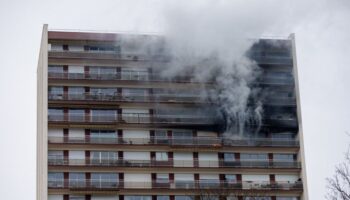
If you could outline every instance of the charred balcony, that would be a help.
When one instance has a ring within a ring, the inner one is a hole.
[[[49,101],[54,102],[62,102],[66,101],[71,102],[69,101],[76,102],[82,101],[97,102],[129,102],[152,103],[209,103],[209,101],[198,95],[194,94],[169,94],[165,93],[163,94],[159,93],[147,94],[136,94],[138,93],[130,94],[125,94],[114,92],[116,93],[89,93],[91,92],[85,93],[68,94],[58,93],[50,93],[49,91],[48,97]]]
[[[212,117],[195,115],[175,115],[177,114],[169,115],[165,115],[138,113],[124,113],[119,115],[115,114],[92,115],[80,114],[50,114],[49,112],[48,119],[49,123],[58,123],[87,124],[85,123],[94,124],[163,124],[186,125],[216,125],[219,123],[218,120]]]

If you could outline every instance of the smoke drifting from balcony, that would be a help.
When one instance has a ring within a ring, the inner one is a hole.
[[[250,38],[260,38],[267,30],[266,21],[275,22],[272,15],[267,11],[261,11],[261,2],[253,5],[248,5],[242,1],[235,1],[234,7],[230,2],[222,1],[207,1],[203,4],[194,6],[187,5],[187,7],[176,5],[168,6],[171,8],[166,10],[165,19],[167,46],[172,59],[167,68],[162,74],[169,77],[194,73],[194,79],[203,83],[214,81],[217,86],[212,90],[206,92],[207,97],[219,106],[219,110],[226,120],[226,134],[230,136],[235,135],[243,135],[245,126],[252,123],[258,126],[256,133],[260,129],[263,112],[262,103],[259,99],[257,89],[252,87],[252,84],[261,72],[256,63],[247,57],[246,53],[256,41]],[[249,99],[254,99],[253,104],[249,103]],[[265,16],[258,15],[255,13],[261,13]]]

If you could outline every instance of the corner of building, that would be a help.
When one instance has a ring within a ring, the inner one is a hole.
[[[296,46],[295,35],[293,32],[289,37],[292,43],[292,48],[293,68],[293,72],[295,83],[296,98],[297,104],[297,110],[299,129],[299,135],[298,133],[300,144],[300,153],[299,157],[301,162],[302,167],[301,170],[301,175],[303,183],[303,192],[302,199],[300,200],[309,200],[308,193],[307,178],[305,156],[304,139],[304,135],[302,121],[301,102],[300,95],[299,82],[298,71],[296,53]]]
[[[47,138],[47,89],[48,85],[47,80],[48,51],[48,25],[44,24],[43,26],[41,42],[38,64],[37,73],[37,166],[37,170],[36,191],[36,200],[47,200]]]

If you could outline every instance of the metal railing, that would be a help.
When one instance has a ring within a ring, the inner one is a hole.
[[[199,95],[183,94],[152,94],[148,95],[140,94],[122,94],[118,93],[110,94],[97,93],[99,94],[89,93],[70,94],[54,93],[48,93],[48,100],[55,100],[78,101],[100,101],[123,102],[190,102],[188,103],[195,102],[205,102],[206,100]]]
[[[267,146],[274,147],[299,147],[299,141],[294,139],[285,139],[263,138],[232,138],[210,137],[161,137],[139,138],[128,138],[106,137],[101,138],[91,137],[59,137],[49,136],[48,139],[49,143],[82,144],[103,144],[138,145],[164,145],[186,147],[204,147],[219,148],[223,146],[234,146],[263,147]]]
[[[303,185],[301,181],[289,182],[271,182],[239,181],[234,182],[215,180],[184,181],[169,181],[168,183],[164,182],[142,182],[118,180],[88,179],[76,179],[72,180],[52,179],[48,179],[48,188],[51,189],[55,188],[56,189],[60,188],[79,189],[103,190],[124,189],[146,189],[150,188],[155,189],[216,189],[241,190],[249,190],[253,189],[270,190],[303,190]]]
[[[116,115],[102,114],[93,114],[89,115],[72,113],[73,114],[55,114],[49,113],[48,118],[48,122],[69,122],[92,123],[113,123],[150,124],[191,124],[195,125],[196,124],[211,125],[216,124],[216,120],[214,118],[196,115],[153,115],[142,113],[124,113],[119,115],[115,114]]]
[[[50,50],[48,56],[54,58],[84,58],[105,59],[123,60],[128,61],[159,61],[164,62],[169,61],[170,57],[164,54],[143,54],[126,52],[122,52],[118,50],[82,50],[78,51],[62,50],[57,49],[53,50]]]
[[[294,83],[294,79],[292,77],[288,77],[266,76],[262,76],[257,79],[257,83],[263,84],[276,85],[293,85]]]
[[[289,97],[284,98],[280,97],[268,97],[264,103],[264,104],[271,105],[284,105],[295,106],[296,104],[296,99],[291,97],[287,98]]]
[[[149,160],[129,160],[107,159],[69,159],[68,157],[62,158],[49,156],[48,161],[49,166],[92,166],[115,167],[178,167],[182,167],[180,168],[189,167],[191,168],[196,167],[219,168],[300,168],[300,163],[293,161],[271,160],[241,160],[233,161],[219,160],[215,161],[209,160],[200,160],[196,159],[192,160],[178,160],[170,159],[165,161]]]
[[[288,57],[271,56],[252,56],[252,59],[256,61],[259,64],[279,64],[292,65],[293,63],[293,59]]]
[[[164,77],[160,74],[152,73],[143,73],[135,71],[121,72],[117,73],[77,73],[57,72],[48,72],[48,77],[51,79],[68,79],[75,80],[73,79],[82,80],[107,80],[114,81],[112,80],[119,81],[140,81],[167,82],[186,82],[184,83],[193,82],[193,83],[200,82],[195,80],[193,76],[186,76],[168,77]]]

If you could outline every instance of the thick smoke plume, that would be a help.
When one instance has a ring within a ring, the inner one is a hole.
[[[175,5],[171,6],[171,9],[167,9],[165,16],[167,51],[172,58],[163,75],[169,77],[194,73],[194,79],[203,83],[215,81],[216,87],[205,92],[208,99],[217,104],[220,112],[226,120],[226,135],[230,136],[235,135],[243,135],[245,131],[244,129],[247,124],[255,124],[258,128],[254,131],[257,133],[260,127],[263,113],[262,104],[257,95],[257,89],[252,87],[252,84],[260,72],[259,68],[254,61],[250,60],[246,55],[247,52],[256,41],[254,38],[260,38],[267,30],[265,23],[266,17],[261,18],[257,13],[265,12],[259,10],[261,3],[255,4],[251,8],[241,1],[235,1],[235,7],[230,7],[234,4],[224,1],[206,1],[201,6],[187,5],[187,7]],[[264,15],[269,18],[271,17],[266,10]],[[255,100],[252,104],[248,103],[250,98]],[[273,23],[276,20],[268,20]]]

